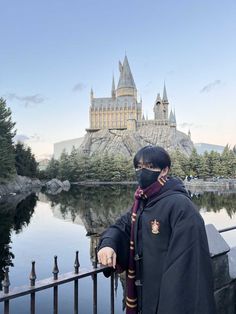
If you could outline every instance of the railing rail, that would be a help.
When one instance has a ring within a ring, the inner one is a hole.
[[[230,226],[232,227],[228,227],[223,229],[218,230],[219,233],[227,232],[228,231],[235,230],[236,228],[236,226]]]
[[[4,279],[2,283],[3,288],[3,292],[0,292],[0,303],[4,301],[4,314],[10,314],[10,300],[27,295],[30,295],[30,313],[35,314],[36,312],[35,306],[36,292],[48,289],[53,288],[53,313],[56,314],[58,313],[58,286],[70,282],[74,282],[74,314],[79,314],[79,303],[78,299],[79,291],[79,280],[83,278],[91,276],[93,281],[93,314],[97,314],[97,275],[109,267],[103,266],[97,266],[97,254],[95,254],[95,260],[93,263],[93,267],[80,269],[78,252],[77,250],[74,266],[74,272],[69,272],[64,274],[58,275],[59,271],[57,263],[57,256],[54,257],[53,277],[37,281],[36,280],[35,263],[33,260],[30,276],[30,284],[28,287],[27,285],[15,288],[9,290],[10,283],[9,276],[9,271],[8,266],[5,271]],[[110,313],[114,314],[114,273],[112,273],[110,280]]]
[[[74,282],[74,314],[78,314],[79,303],[78,299],[79,291],[79,280],[83,278],[91,276],[93,281],[93,314],[97,314],[97,275],[110,267],[104,266],[98,266],[96,248],[95,251],[95,260],[91,268],[86,268],[80,269],[79,256],[78,250],[76,254],[74,265],[74,272],[70,272],[59,275],[59,272],[57,260],[57,256],[54,257],[53,276],[49,278],[37,281],[36,280],[35,261],[32,262],[30,277],[29,276],[30,282],[29,286],[25,285],[26,286],[17,287],[10,290],[9,270],[7,266],[5,269],[4,279],[2,283],[3,288],[3,292],[0,292],[0,303],[4,301],[4,314],[10,314],[10,300],[27,295],[30,295],[30,313],[35,314],[36,312],[35,306],[36,298],[36,292],[48,289],[53,288],[53,313],[56,314],[58,313],[58,286],[70,282]],[[112,273],[110,280],[110,313],[114,314],[114,273]],[[236,226],[230,227],[218,230],[219,233],[228,232],[226,231],[236,230]]]

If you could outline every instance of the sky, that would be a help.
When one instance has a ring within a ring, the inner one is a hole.
[[[16,122],[17,138],[30,146],[37,158],[49,157],[53,152],[53,143],[83,136],[89,124],[90,91],[93,87],[95,97],[109,97],[111,93],[112,74],[117,85],[119,77],[118,62],[127,55],[138,92],[138,97],[142,97],[144,114],[153,119],[153,107],[158,91],[162,94],[165,81],[170,108],[175,109],[178,129],[186,133],[190,129],[193,142],[198,142],[232,146],[236,144],[236,0],[178,0],[98,0],[20,0],[0,0],[0,96],[5,99],[12,112],[12,119]]]

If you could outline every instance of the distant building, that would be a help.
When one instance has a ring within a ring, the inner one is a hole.
[[[221,154],[223,151],[225,147],[220,145],[218,145],[207,143],[195,143],[194,146],[196,149],[198,154],[204,154],[204,152],[209,152],[213,151],[217,152]]]
[[[38,161],[38,166],[39,170],[45,170],[46,169],[48,165],[50,160],[48,159],[43,159]]]
[[[73,148],[73,147],[77,149],[78,149],[83,141],[83,137],[82,137],[80,138],[79,138],[68,140],[63,141],[55,143],[54,144],[54,149],[53,156],[55,159],[59,159],[61,154],[63,151],[63,149],[66,153],[70,154]]]
[[[125,56],[123,63],[119,62],[120,75],[117,87],[115,89],[115,82],[113,76],[111,92],[111,97],[99,98],[94,97],[94,93],[91,89],[90,100],[90,127],[86,132],[95,132],[104,129],[126,130],[125,129],[136,131],[141,127],[148,125],[163,127],[176,128],[176,120],[175,113],[171,110],[169,115],[169,103],[165,84],[164,83],[163,98],[158,94],[153,107],[154,115],[154,119],[152,120],[146,119],[142,113],[142,100],[138,101],[137,98],[137,90],[129,64],[127,56]]]

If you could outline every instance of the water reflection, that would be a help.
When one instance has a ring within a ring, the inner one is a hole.
[[[73,222],[78,219],[78,216],[86,228],[88,235],[100,234],[123,213],[132,206],[135,186],[116,186],[94,187],[74,187],[69,193],[63,192],[58,195],[47,195],[46,200],[50,201],[51,205],[55,212],[59,210],[62,218],[66,219],[69,215]],[[236,211],[236,193],[222,193],[206,192],[204,193],[192,194],[192,199],[199,209],[203,208],[205,211],[218,213],[223,207],[231,219]],[[43,196],[39,196],[40,200]]]
[[[124,212],[133,205],[133,196],[135,189],[135,185],[125,186],[120,185],[118,186],[83,187],[75,187],[71,189],[69,193],[63,192],[58,195],[47,195],[47,199],[51,202],[52,209],[60,209],[61,215],[65,219],[69,213],[73,222],[78,215],[82,221],[87,231],[87,235],[100,234]],[[42,200],[41,195],[39,195],[40,200]]]
[[[11,250],[11,232],[14,231],[19,234],[22,231],[23,227],[27,226],[30,222],[31,217],[34,211],[34,208],[36,204],[37,198],[35,194],[29,195],[18,195],[13,198],[5,200],[5,201],[0,203],[0,257],[0,290],[2,290],[1,282],[3,278],[4,272],[4,268],[8,266],[13,266],[14,253]]]
[[[218,212],[222,209],[224,208],[231,219],[236,212],[236,193],[224,193],[204,192],[206,193],[192,195],[192,198],[193,202],[200,208],[204,208],[206,211],[211,212]]]
[[[110,225],[123,213],[132,206],[133,200],[133,196],[135,189],[135,185],[118,185],[114,186],[84,187],[74,187],[68,192],[63,192],[57,195],[47,195],[40,192],[37,197],[35,194],[28,195],[17,195],[6,201],[0,203],[0,283],[2,279],[4,266],[13,266],[14,253],[11,249],[11,236],[12,232],[19,233],[28,225],[34,212],[34,208],[38,199],[42,202],[49,203],[53,213],[54,217],[71,220],[76,223],[82,224],[85,228],[88,236],[90,236],[90,256],[93,261],[94,255],[94,249],[98,243],[100,234]],[[210,192],[192,195],[192,199],[197,206],[207,212],[217,213],[220,218],[220,210],[224,208],[228,216],[232,218],[236,212],[236,193],[221,194]],[[57,246],[54,250],[57,251]]]
[[[68,193],[64,192],[58,195],[49,195],[45,198],[50,201],[55,214],[58,218],[59,216],[58,210],[64,220],[70,218],[75,222],[81,221],[85,227],[88,235],[90,235],[90,255],[92,260],[94,257],[94,249],[97,245],[99,240],[99,235],[123,213],[132,206],[133,200],[133,195],[136,187],[132,185],[130,186],[81,187],[75,187]],[[221,194],[210,192],[206,192],[204,193],[192,194],[192,199],[199,209],[204,209],[204,211],[220,212],[220,210],[224,208],[231,219],[236,211],[236,193]]]

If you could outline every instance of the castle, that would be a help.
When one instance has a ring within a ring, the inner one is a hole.
[[[165,127],[173,129],[176,129],[176,120],[175,113],[171,110],[169,115],[169,103],[165,85],[164,83],[163,98],[158,94],[153,108],[154,114],[154,119],[152,120],[146,119],[142,113],[142,100],[138,101],[137,98],[137,90],[129,64],[127,56],[125,56],[123,63],[119,62],[120,75],[118,84],[116,89],[115,87],[114,76],[112,82],[111,97],[103,98],[95,98],[93,90],[91,88],[90,99],[90,128],[85,130],[88,132],[95,132],[103,129],[116,130],[125,130],[136,131],[143,126],[156,126]]]
[[[87,133],[83,137],[56,143],[54,145],[54,157],[59,158],[63,150],[70,154],[73,147],[89,156],[96,154],[102,154],[105,152],[112,154],[120,154],[129,157],[133,156],[141,147],[148,145],[159,145],[170,151],[178,149],[187,155],[190,155],[193,148],[190,132],[186,134],[177,130],[175,112],[169,109],[169,103],[165,83],[162,97],[158,94],[153,107],[154,117],[151,119],[145,118],[142,112],[142,100],[137,98],[137,90],[129,64],[127,56],[125,56],[123,64],[119,63],[120,75],[117,87],[115,85],[114,76],[112,80],[111,96],[106,98],[96,98],[92,89],[90,95],[90,107],[89,111],[90,127],[86,129]]]

